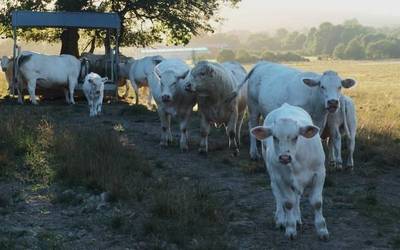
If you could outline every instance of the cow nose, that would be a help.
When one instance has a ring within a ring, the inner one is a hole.
[[[330,100],[328,100],[328,106],[331,107],[337,107],[339,103],[338,100],[332,99]]]
[[[328,100],[327,105],[328,107],[327,108],[330,113],[331,111],[331,113],[336,111],[339,105],[339,101],[334,99],[330,99],[332,100]]]
[[[171,97],[168,95],[162,95],[162,101],[165,102],[170,102],[171,101]]]
[[[285,164],[285,165],[290,163],[292,160],[290,155],[280,155],[279,158],[280,163]]]

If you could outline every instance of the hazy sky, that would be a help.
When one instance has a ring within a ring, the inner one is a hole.
[[[233,9],[224,7],[221,11],[221,16],[227,19],[222,26],[217,28],[218,31],[245,30],[255,31],[272,30],[282,27],[287,27],[291,29],[300,29],[318,25],[324,21],[329,21],[336,24],[352,18],[357,18],[362,24],[376,26],[400,26],[400,0],[302,0],[242,0],[238,8]]]

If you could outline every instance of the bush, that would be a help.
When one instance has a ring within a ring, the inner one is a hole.
[[[220,52],[217,57],[217,61],[220,62],[231,61],[235,60],[235,55],[234,51],[227,49],[225,49],[221,51]]]
[[[276,58],[277,56],[278,61],[285,62],[291,61],[292,62],[298,62],[307,61],[309,60],[299,55],[292,52],[288,52],[286,53],[277,53]]]
[[[339,43],[341,44],[338,44],[335,48],[333,52],[333,57],[339,59],[345,59],[345,53],[346,45],[343,43]]]
[[[355,38],[349,42],[344,52],[346,60],[347,59],[352,59],[357,60],[364,59],[365,57],[365,50],[358,38]]]
[[[258,61],[260,59],[253,55],[252,55],[245,50],[240,50],[237,52],[236,59],[236,60],[240,62],[241,63],[254,63]]]
[[[277,62],[278,60],[277,56],[272,52],[268,51],[264,51],[261,56],[261,59],[264,60],[270,61],[273,62]]]

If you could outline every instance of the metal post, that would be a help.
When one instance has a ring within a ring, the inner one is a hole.
[[[119,55],[120,51],[119,53],[119,41],[120,31],[121,30],[117,29],[116,34],[116,38],[115,55],[115,66],[116,82],[120,81],[119,80],[119,61],[120,63]],[[118,83],[117,84],[118,86]]]
[[[12,85],[12,94],[14,97],[14,91],[16,85],[17,87],[17,80],[16,82],[17,76],[17,64],[16,66],[17,58],[17,38],[16,29],[17,28],[13,27],[13,39],[14,43],[13,48],[13,70]]]
[[[111,76],[111,80],[114,81],[114,77],[113,62],[113,50],[111,44],[111,34],[110,29],[107,29],[107,35],[108,43],[110,47],[109,56],[110,54],[110,62]]]

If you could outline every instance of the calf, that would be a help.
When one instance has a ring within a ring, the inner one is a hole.
[[[104,84],[108,79],[107,77],[103,78],[102,78],[97,74],[93,72],[87,75],[86,75],[83,86],[83,91],[88,102],[91,117],[99,115],[101,112],[102,105],[104,93]]]
[[[32,52],[22,52],[17,59],[17,68],[19,72],[18,77],[18,81],[23,80],[27,82],[30,99],[33,104],[37,104],[35,92],[37,84],[43,88],[52,88],[63,87],[67,104],[68,103],[75,104],[74,97],[74,90],[81,72],[81,62],[73,56],[69,55],[52,56],[40,54]]]
[[[157,86],[158,80],[153,77],[155,77],[154,72],[154,68],[165,59],[160,56],[149,56],[136,60],[135,61],[130,68],[129,73],[129,79],[135,92],[136,100],[136,104],[140,103],[139,102],[139,96],[138,91],[139,87],[150,86],[150,93],[152,90],[151,85]],[[148,104],[150,105],[152,96],[149,94]]]
[[[233,62],[222,64],[204,61],[200,61],[191,71],[190,78],[186,86],[186,90],[196,94],[199,106],[199,110],[201,114],[201,139],[199,153],[208,153],[208,137],[210,129],[210,124],[225,125],[227,128],[227,132],[229,139],[229,148],[233,149],[233,154],[237,155],[239,151],[238,146],[239,142],[241,125],[246,109],[246,88],[241,88],[236,98],[231,99],[231,95],[245,79],[246,75],[246,71],[239,63]]]
[[[328,113],[335,113],[340,107],[341,88],[349,88],[355,85],[354,79],[341,79],[337,73],[333,71],[326,71],[322,74],[310,72],[305,72],[282,65],[263,61],[257,64],[248,75],[248,92],[249,126],[250,129],[258,125],[260,116],[266,116],[270,112],[285,103],[298,106],[307,111],[311,116],[315,125],[320,128],[324,128],[326,123]],[[260,157],[258,152],[255,138],[250,134],[250,157],[254,160]]]
[[[309,195],[309,200],[314,210],[314,222],[317,233],[321,239],[328,239],[329,235],[323,215],[322,210],[322,194],[325,177],[325,167],[324,165],[325,157],[320,137],[318,136],[319,128],[313,125],[312,119],[306,111],[299,107],[283,104],[281,107],[269,113],[266,117],[263,126],[258,126],[250,130],[253,136],[262,142],[262,153],[271,181],[271,187],[276,203],[275,221],[278,227],[285,226],[285,235],[291,239],[295,238],[297,234],[296,229],[296,223],[301,224],[300,200],[305,188],[308,186],[312,189]]]
[[[345,166],[352,169],[354,165],[353,155],[355,147],[356,125],[357,127],[356,114],[354,104],[351,98],[343,95],[340,99],[340,109],[335,113],[329,114],[327,120],[327,124],[325,128],[327,130],[329,139],[328,141],[329,155],[329,159],[330,163],[338,169],[342,169],[341,144],[342,135],[346,135],[347,148],[348,156],[347,161]]]

